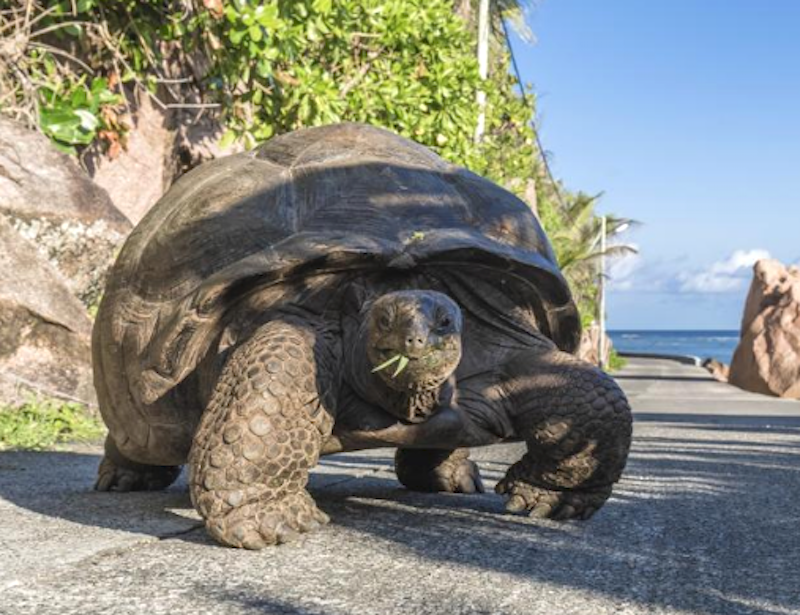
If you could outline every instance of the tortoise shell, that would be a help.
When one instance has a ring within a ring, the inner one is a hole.
[[[462,168],[451,165],[426,148],[390,132],[366,125],[345,124],[307,129],[276,137],[254,150],[205,163],[180,178],[130,234],[110,274],[93,333],[95,382],[103,415],[112,432],[131,434],[131,417],[143,418],[139,445],[171,447],[170,438],[185,439],[187,426],[180,404],[157,403],[197,367],[219,335],[227,312],[233,309],[241,289],[275,285],[325,272],[410,270],[452,264],[471,264],[497,271],[520,281],[528,302],[536,308],[538,330],[563,350],[574,351],[581,333],[577,311],[543,229],[528,206],[506,190]],[[174,436],[159,436],[164,442],[153,442],[152,425],[174,426]]]

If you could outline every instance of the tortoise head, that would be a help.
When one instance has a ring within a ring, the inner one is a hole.
[[[396,391],[421,391],[439,388],[457,368],[461,357],[462,314],[457,304],[444,294],[433,291],[412,290],[392,292],[382,295],[371,304],[366,315],[367,335],[367,353],[373,372],[377,373],[387,386]]]

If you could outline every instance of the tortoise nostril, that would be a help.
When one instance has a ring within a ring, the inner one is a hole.
[[[407,337],[405,341],[406,349],[409,350],[419,350],[423,349],[426,345],[426,341],[423,337]]]

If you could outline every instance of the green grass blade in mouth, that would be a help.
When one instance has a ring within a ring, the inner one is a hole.
[[[385,369],[396,362],[401,360],[402,355],[399,354],[392,357],[383,363],[372,369],[372,373],[376,373]]]
[[[393,379],[398,376],[405,368],[409,362],[409,358],[404,355],[399,355],[399,363],[395,371],[392,376]]]

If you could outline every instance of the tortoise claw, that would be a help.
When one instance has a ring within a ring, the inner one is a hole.
[[[254,550],[262,549],[267,546],[287,543],[298,539],[301,534],[317,530],[328,521],[328,517],[318,509],[310,496],[304,490],[275,500],[261,500],[250,503],[218,515],[214,514],[207,516],[206,526],[212,536],[223,545]]]
[[[485,492],[478,465],[469,459],[467,449],[459,449],[451,451],[420,449],[398,449],[396,460],[396,469],[399,480],[410,489],[419,491],[473,494]]]
[[[104,492],[113,491],[119,492],[142,491],[155,491],[165,489],[175,481],[181,472],[180,466],[151,466],[130,463],[132,467],[126,467],[118,464],[108,457],[104,457],[98,470],[98,477],[94,486],[95,490]]]
[[[576,519],[587,520],[601,507],[610,494],[611,487],[589,490],[550,490],[529,484],[517,479],[510,481],[504,478],[496,487],[496,492],[509,495],[506,505],[507,512],[516,513],[527,511],[531,518],[556,520],[561,521]]]

